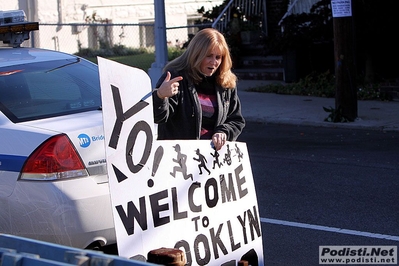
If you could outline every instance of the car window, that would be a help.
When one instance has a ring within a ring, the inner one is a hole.
[[[99,109],[101,105],[101,100],[98,70],[97,66],[83,60],[77,58],[75,59],[51,61],[17,65],[0,68],[0,109],[11,121],[16,122],[29,121],[38,119],[70,114],[92,110]]]

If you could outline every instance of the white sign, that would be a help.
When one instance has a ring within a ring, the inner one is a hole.
[[[351,17],[352,15],[352,11],[351,0],[331,0],[332,10],[333,17]]]
[[[209,140],[182,140],[156,141],[154,137],[153,117],[150,79],[144,71],[99,58],[99,64],[108,173],[119,255],[145,261],[149,251],[163,247],[170,248],[178,248],[184,251],[188,265],[236,265],[239,260],[247,260],[250,265],[264,265],[261,225],[249,156],[245,142],[229,142],[218,152],[211,147]]]

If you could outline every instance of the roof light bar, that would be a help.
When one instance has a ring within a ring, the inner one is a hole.
[[[39,28],[38,22],[27,22],[26,19],[25,12],[22,10],[13,10],[9,11],[0,11],[0,41],[6,44],[10,44],[15,47],[19,47],[22,42],[29,39],[29,35],[30,31],[36,30],[40,29]]]
[[[13,23],[17,23],[26,21],[26,19],[25,12],[22,10],[12,10],[8,11],[0,11],[0,25],[3,25]]]

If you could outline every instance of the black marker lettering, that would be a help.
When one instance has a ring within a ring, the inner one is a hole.
[[[116,116],[116,119],[112,133],[110,138],[109,147],[116,149],[117,147],[120,134],[122,128],[123,122],[149,105],[150,104],[146,102],[141,100],[124,113],[123,112],[122,104],[119,90],[120,89],[115,86],[111,85],[111,87],[113,98]]]
[[[140,211],[138,210],[137,209],[133,202],[128,202],[127,212],[127,216],[121,205],[119,205],[115,207],[123,224],[128,235],[130,235],[134,234],[134,218],[135,218],[143,231],[148,229],[147,228],[147,223],[146,212],[145,199],[146,198],[142,197],[139,199],[140,205]]]
[[[151,153],[153,138],[152,132],[150,126],[144,121],[138,121],[134,126],[131,131],[127,140],[126,147],[126,162],[129,169],[132,173],[136,173],[140,171],[146,163]],[[134,147],[136,143],[137,137],[140,131],[143,131],[146,135],[146,139],[145,148],[142,156],[138,164],[134,164],[132,155]]]

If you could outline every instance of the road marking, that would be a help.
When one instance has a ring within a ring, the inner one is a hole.
[[[344,234],[360,236],[373,238],[384,239],[394,241],[399,241],[399,236],[394,236],[374,233],[366,232],[359,231],[346,229],[331,227],[302,223],[286,221],[282,220],[263,218],[261,218],[261,222],[266,223],[281,225],[288,226],[297,227],[315,230],[325,231]]]

